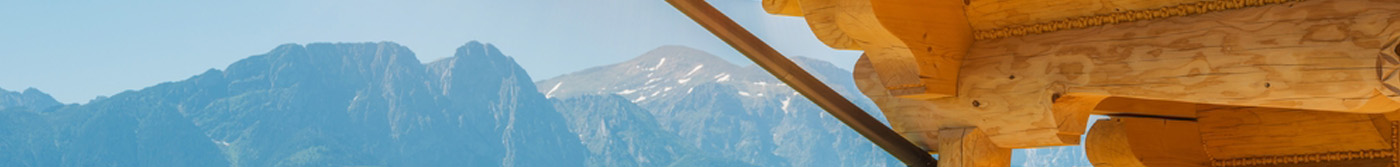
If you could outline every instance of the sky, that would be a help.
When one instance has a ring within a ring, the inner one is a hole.
[[[524,67],[536,81],[592,67],[621,62],[663,45],[678,45],[696,48],[724,58],[737,64],[752,64],[738,53],[662,0],[519,0],[503,1],[471,0],[300,0],[289,1],[271,0],[218,1],[206,0],[140,0],[130,1],[64,0],[42,1],[0,0],[0,88],[13,91],[36,87],[65,103],[84,103],[98,96],[108,96],[127,90],[135,90],[161,83],[183,80],[209,69],[221,69],[238,60],[267,52],[280,44],[326,42],[370,42],[391,41],[409,47],[422,62],[429,62],[451,56],[457,47],[474,40],[493,44]],[[860,52],[832,50],[819,42],[801,18],[769,15],[764,13],[758,0],[708,0],[715,6],[786,55],[810,57],[830,61],[849,70]]]

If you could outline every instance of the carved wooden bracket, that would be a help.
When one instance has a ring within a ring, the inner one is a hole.
[[[964,13],[965,2],[960,0],[764,0],[764,9],[770,13],[781,15],[799,15],[805,17],[817,38],[832,48],[840,49],[863,50],[880,76],[887,91],[898,97],[916,99],[934,99],[957,95],[958,76],[962,58],[972,43],[971,28]],[[799,6],[801,10],[793,9]]]

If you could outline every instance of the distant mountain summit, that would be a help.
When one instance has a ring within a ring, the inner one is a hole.
[[[610,65],[595,67],[545,80],[537,83],[548,97],[568,97],[593,94],[614,94],[623,96],[642,106],[662,105],[669,104],[668,101],[655,99],[675,99],[685,94],[694,92],[693,88],[706,84],[723,84],[739,88],[735,93],[747,97],[782,96],[774,93],[784,92],[793,93],[786,85],[756,66],[738,66],[706,52],[682,46],[662,46],[630,60]],[[858,100],[867,100],[854,87],[851,73],[824,61],[802,57],[794,57],[793,60],[848,97]]]
[[[61,103],[57,101],[49,95],[34,88],[29,88],[19,92],[14,92],[3,89],[0,89],[0,110],[4,110],[5,108],[20,107],[25,107],[37,109],[41,109],[61,105]]]
[[[586,135],[601,129],[612,129],[616,126],[659,126],[655,131],[663,131],[679,137],[674,142],[708,156],[735,160],[757,166],[898,166],[900,163],[829,115],[786,85],[756,66],[738,66],[705,52],[681,46],[662,46],[628,61],[610,65],[596,67],[537,82],[540,89],[546,96],[568,102],[593,99],[609,99],[634,103],[637,107],[626,105],[604,106],[591,105],[593,111],[616,111],[645,112],[655,118],[655,125],[642,121],[628,121],[618,122],[626,125],[602,124],[596,122],[613,122],[619,119],[646,119],[634,117],[607,117],[605,112],[566,113],[574,111],[562,110],[572,122],[586,122],[572,127],[575,133]],[[856,91],[850,72],[841,69],[824,61],[798,57],[793,60],[879,118],[884,118],[869,100]],[[587,143],[590,151],[603,152],[640,146],[671,147],[677,146],[645,144],[637,141],[624,140],[607,143]],[[612,161],[593,157],[589,161]]]
[[[678,46],[664,46],[627,61],[612,65],[595,67],[553,78],[539,83],[548,97],[568,97],[592,94],[617,94],[626,97],[635,103],[646,105],[657,101],[647,99],[664,99],[686,93],[690,88],[704,83],[732,81],[737,78],[734,74],[738,74],[743,69],[717,57],[701,51],[690,48]]]

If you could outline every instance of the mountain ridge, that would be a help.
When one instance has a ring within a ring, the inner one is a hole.
[[[410,49],[392,42],[286,44],[230,64],[224,70],[210,69],[184,80],[168,82],[98,98],[84,104],[62,104],[35,88],[18,91],[0,90],[0,151],[0,166],[562,166],[899,166],[900,163],[755,65],[739,66],[704,52],[682,46],[662,46],[630,60],[534,82],[523,67],[492,44],[473,41],[459,46],[451,57],[421,63]],[[880,120],[885,116],[856,90],[849,72],[825,61],[794,56],[792,60]],[[1018,159],[1027,154],[1047,157],[1020,161],[1032,166],[1087,163],[1081,159],[1082,148],[1059,147],[1018,152]]]
[[[21,129],[8,129],[0,134],[0,147],[30,151],[0,153],[6,160],[0,166],[338,166],[361,165],[420,166],[581,166],[587,153],[573,133],[569,132],[563,118],[535,88],[522,68],[492,46],[474,41],[463,45],[454,57],[424,65],[407,48],[392,42],[364,43],[321,43],[281,45],[266,53],[248,57],[231,64],[224,70],[210,70],[182,81],[167,82],[93,101],[87,104],[63,106],[49,112],[12,108],[0,113],[3,127],[34,127]]]
[[[38,109],[43,109],[55,106],[62,105],[62,104],[49,95],[35,88],[27,88],[21,91],[17,92],[10,91],[0,88],[0,110],[4,110],[5,108],[18,107],[26,107]]]

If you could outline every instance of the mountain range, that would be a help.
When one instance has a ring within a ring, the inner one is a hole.
[[[569,132],[566,121],[534,87],[524,70],[491,45],[475,42],[461,46],[454,57],[423,64],[407,48],[394,43],[318,43],[303,45],[290,44],[235,62],[224,70],[211,70],[183,81],[169,82],[135,91],[128,91],[81,105],[44,106],[48,103],[19,104],[0,112],[0,140],[1,157],[0,166],[578,166],[588,156],[574,133]]]
[[[534,80],[514,60],[490,44],[472,41],[458,48],[454,56],[422,64],[409,48],[390,42],[371,43],[321,43],[280,45],[268,52],[237,61],[222,70],[211,69],[193,77],[95,99],[85,104],[62,104],[35,88],[17,92],[0,89],[0,166],[899,166],[903,165],[758,67],[736,65],[702,51],[680,46],[663,46],[628,61],[596,67],[543,80]],[[856,90],[850,72],[821,60],[793,57],[794,61],[877,118],[884,118],[872,102]],[[1034,157],[1019,159],[1028,165],[1081,164],[1082,151],[1075,148],[1053,148],[1029,151]]]

